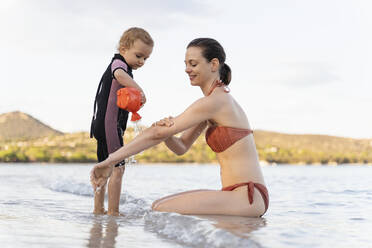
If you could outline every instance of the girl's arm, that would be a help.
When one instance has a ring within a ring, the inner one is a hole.
[[[145,95],[141,87],[122,69],[120,68],[114,71],[114,76],[117,81],[122,85],[126,87],[129,87],[139,89],[142,94],[142,103],[143,105],[146,101]]]
[[[114,71],[114,76],[117,81],[122,85],[126,87],[130,87],[140,89],[138,90],[142,91],[142,88],[126,73],[123,69],[119,68]]]

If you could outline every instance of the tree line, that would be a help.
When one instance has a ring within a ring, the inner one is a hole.
[[[340,140],[334,141],[330,138],[326,142],[324,136],[321,137],[322,140],[317,145],[315,137],[302,137],[303,143],[292,137],[288,138],[284,136],[278,139],[277,135],[263,132],[259,132],[255,138],[259,159],[268,163],[287,164],[345,164],[352,163],[365,164],[372,163],[372,153],[371,144],[356,144],[352,143],[352,148],[350,141],[344,142],[346,144],[340,147]],[[96,163],[96,144],[95,140],[89,138],[89,134],[85,132],[68,134],[51,136],[37,139],[9,141],[0,141],[0,162],[34,162],[57,163]],[[216,155],[206,144],[203,136],[200,136],[188,152],[182,156],[178,156],[172,153],[164,144],[160,144],[147,150],[136,156],[136,160],[140,163],[213,163],[217,162]],[[129,129],[126,133],[125,139],[125,143],[132,139],[134,135],[133,129]],[[314,139],[313,141],[305,140],[307,139]]]

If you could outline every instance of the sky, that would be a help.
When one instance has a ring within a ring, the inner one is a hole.
[[[232,69],[231,93],[245,110],[252,128],[294,134],[321,134],[355,138],[372,138],[372,73],[372,0],[264,0],[260,1],[246,0],[237,1],[201,0],[130,1],[118,0],[109,1],[83,0],[2,0],[0,4],[0,88],[0,114],[13,111],[22,111],[63,132],[89,131],[93,110],[93,103],[99,81],[117,48],[118,41],[125,30],[133,26],[145,28],[155,40],[153,53],[144,66],[134,72],[134,78],[145,91],[147,103],[139,112],[142,116],[142,124],[147,125],[166,116],[176,116],[194,101],[203,96],[199,87],[192,87],[185,72],[184,58],[187,44],[194,38],[211,37],[219,41],[225,49],[227,57],[226,62]]]

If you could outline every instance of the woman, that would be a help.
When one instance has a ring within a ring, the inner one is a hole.
[[[222,190],[197,190],[185,192],[165,197],[154,202],[152,208],[157,211],[172,212],[183,214],[213,214],[247,216],[252,217],[262,216],[268,208],[268,194],[260,167],[254,140],[251,129],[244,111],[229,93],[227,86],[231,80],[231,70],[225,62],[225,53],[223,48],[216,40],[208,38],[200,38],[191,41],[187,48],[185,60],[186,72],[189,76],[191,85],[200,87],[204,96],[195,102],[177,117],[163,119],[144,131],[129,143],[114,153],[110,154],[109,158],[94,167],[91,174],[91,179],[94,189],[101,187],[105,184],[112,171],[113,165],[122,160],[164,141],[168,148],[178,155],[184,154],[203,131],[208,127],[206,134],[206,140],[208,144],[216,153],[221,169],[221,176]],[[172,136],[183,131],[180,137]]]

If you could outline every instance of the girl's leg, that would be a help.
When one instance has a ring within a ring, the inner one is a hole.
[[[93,213],[96,214],[105,214],[104,203],[106,188],[106,184],[98,191],[94,192],[94,209]],[[99,138],[101,139],[97,139],[97,157],[99,162],[103,161],[104,160],[108,157],[107,148],[106,142],[105,139]]]
[[[255,189],[253,201],[253,205],[249,205],[247,189],[245,186],[232,191],[216,191],[212,190],[206,191],[202,190],[198,191],[185,192],[164,198],[156,202],[153,206],[153,210],[165,212],[176,212],[182,214],[205,214],[228,215],[246,216],[253,217],[258,217],[264,213],[265,207],[263,200],[258,190]]]
[[[123,175],[125,170],[125,166],[120,166],[114,168],[111,176],[110,177],[108,185],[108,215],[115,215],[115,216],[119,215],[119,207],[121,190],[122,180]]]
[[[104,206],[104,202],[106,187],[106,185],[102,187],[101,190],[95,192],[94,195],[94,209],[93,213],[96,214],[103,214],[105,213]]]

